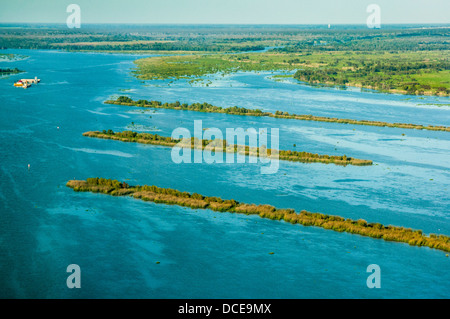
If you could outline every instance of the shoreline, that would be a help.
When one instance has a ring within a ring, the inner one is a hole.
[[[360,83],[356,82],[350,82],[342,85],[335,82],[326,81],[322,82],[316,80],[314,81],[308,81],[303,79],[299,79],[292,76],[291,78],[299,81],[299,84],[307,85],[312,87],[316,86],[320,86],[333,88],[337,88],[341,87],[346,88],[356,88],[370,90],[374,91],[375,93],[394,94],[407,95],[416,96],[445,97],[449,97],[450,93],[438,92],[433,93],[433,91],[424,91],[419,94],[419,91],[417,91],[413,94],[405,90],[399,89],[385,89],[377,87],[364,85]]]
[[[374,91],[374,93],[393,94],[406,95],[413,96],[442,97],[450,97],[450,92],[449,94],[441,92],[434,93],[431,91],[425,91],[420,94],[418,92],[413,94],[405,90],[399,89],[386,89],[375,87],[370,86],[366,86],[360,83],[354,82],[347,83],[343,85],[332,82],[309,81],[303,80],[298,79],[293,76],[288,77],[289,78],[299,81],[298,85],[299,84],[306,85],[312,87],[317,86],[321,87],[353,89],[362,89]]]

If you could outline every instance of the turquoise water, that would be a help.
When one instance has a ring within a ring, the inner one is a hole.
[[[449,104],[449,98],[419,97],[314,87],[272,80],[272,72],[204,77],[212,83],[191,85],[186,81],[139,81],[129,74],[136,56],[45,51],[2,50],[30,56],[22,61],[0,62],[0,67],[14,66],[28,73],[0,79],[0,204],[0,296],[22,298],[414,298],[448,298],[450,294],[450,260],[442,251],[263,219],[257,217],[183,208],[97,194],[76,193],[64,186],[67,180],[98,176],[126,181],[131,184],[150,184],[252,203],[265,203],[280,207],[302,209],[370,221],[422,229],[426,233],[450,234],[450,133],[250,117],[167,110],[147,111],[132,107],[106,105],[101,102],[115,94],[164,101],[205,102],[225,107],[234,105],[271,111],[280,110],[302,114],[450,126],[450,110],[448,106],[423,105],[429,103]],[[280,128],[280,148],[372,159],[376,165],[368,167],[342,167],[330,165],[281,162],[277,175],[260,175],[260,164],[174,164],[168,148],[85,138],[80,134],[89,130],[124,130],[133,123],[167,136],[180,125],[193,131],[193,120],[203,120],[203,127]],[[81,289],[68,289],[66,268],[70,263],[81,266]],[[368,289],[366,268],[370,263],[381,266],[381,289]],[[16,79],[38,76],[42,82],[26,90],[11,86]]]

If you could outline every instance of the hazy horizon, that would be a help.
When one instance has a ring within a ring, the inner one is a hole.
[[[81,22],[87,24],[131,24],[232,25],[352,25],[365,24],[370,13],[365,12],[369,4],[377,4],[381,9],[381,24],[450,24],[450,1],[444,0],[400,0],[396,1],[382,0],[349,0],[345,1],[317,0],[313,2],[297,0],[262,0],[258,1],[246,0],[177,0],[155,1],[129,0],[125,2],[116,0],[99,0],[95,1],[83,0],[43,0],[39,1],[25,0],[18,0],[0,3],[0,23],[49,23],[64,24],[69,14],[65,11],[68,5],[74,3],[79,5],[81,9]]]

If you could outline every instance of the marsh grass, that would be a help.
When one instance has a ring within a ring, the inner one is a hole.
[[[348,157],[345,155],[341,156],[331,155],[322,155],[305,152],[286,150],[278,150],[256,147],[258,148],[241,145],[229,144],[224,140],[199,140],[195,138],[181,140],[148,133],[139,133],[130,131],[116,132],[109,130],[104,132],[95,131],[91,131],[83,133],[84,136],[96,138],[116,140],[124,142],[129,142],[158,145],[170,147],[179,146],[185,148],[207,150],[215,152],[232,153],[238,153],[247,156],[258,156],[294,162],[332,164],[345,166],[347,165],[366,166],[374,164],[371,160],[367,160]]]
[[[306,121],[328,122],[344,124],[373,126],[409,129],[413,129],[439,131],[445,131],[450,132],[450,127],[442,126],[425,125],[406,123],[393,123],[377,121],[346,119],[307,115],[289,114],[288,112],[278,111],[274,113],[268,112],[264,112],[259,109],[248,109],[236,106],[224,108],[205,103],[182,104],[178,101],[173,103],[164,103],[157,101],[140,100],[135,101],[128,97],[124,96],[121,96],[115,100],[108,100],[104,102],[107,104],[111,104],[132,106],[154,108],[181,110],[183,110],[211,113],[223,113],[232,115],[255,116],[264,116],[276,118],[301,120]]]
[[[88,192],[101,193],[116,196],[129,196],[146,201],[188,207],[195,209],[208,209],[219,212],[225,212],[252,215],[258,215],[262,218],[285,221],[294,224],[319,227],[326,229],[390,241],[406,243],[412,246],[423,246],[448,252],[450,251],[450,236],[431,234],[427,236],[420,230],[390,225],[386,226],[379,223],[369,223],[362,219],[357,220],[347,219],[343,217],[309,212],[303,209],[299,214],[292,209],[278,209],[270,205],[260,205],[241,203],[235,200],[226,200],[216,197],[209,197],[194,193],[183,192],[173,189],[154,186],[131,186],[126,183],[115,180],[99,178],[89,178],[85,181],[79,180],[71,180],[67,182],[67,186],[78,192]]]

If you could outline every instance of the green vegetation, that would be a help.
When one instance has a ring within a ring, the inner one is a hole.
[[[163,103],[159,101],[154,101],[142,100],[135,101],[130,98],[126,96],[120,96],[115,100],[108,100],[103,103],[110,104],[133,106],[151,108],[169,109],[180,110],[185,110],[201,112],[212,113],[222,113],[238,115],[265,116],[271,113],[265,113],[258,109],[248,109],[241,107],[233,106],[235,107],[224,108],[205,103],[182,104],[178,101],[171,103]]]
[[[312,84],[317,83],[333,85],[344,85],[368,88],[387,92],[422,95],[450,95],[450,72],[449,51],[422,51],[418,52],[398,53],[377,52],[352,54],[338,52],[322,53],[318,55],[326,65],[315,68],[301,68],[294,75],[295,79]],[[297,60],[301,62],[308,60]]]
[[[290,114],[287,112],[276,111],[274,115],[269,115],[278,118],[282,118],[313,121],[326,122],[340,123],[344,124],[363,125],[373,126],[398,128],[409,129],[414,129],[438,131],[445,131],[450,132],[450,127],[442,126],[435,126],[429,125],[427,126],[418,124],[398,123],[391,123],[379,121],[359,120],[334,118],[317,116],[309,115],[302,115]]]
[[[344,232],[392,241],[406,243],[413,246],[424,246],[448,252],[450,251],[450,236],[431,234],[427,236],[420,230],[389,225],[385,226],[379,223],[369,223],[363,219],[355,220],[342,218],[344,217],[309,212],[304,210],[297,214],[293,209],[278,209],[270,205],[260,205],[241,203],[235,200],[226,200],[216,197],[208,197],[195,193],[181,192],[177,190],[152,186],[131,186],[126,183],[115,180],[99,178],[89,178],[85,181],[79,180],[70,180],[66,185],[78,192],[88,192],[101,193],[116,196],[129,196],[151,202],[188,207],[195,209],[208,209],[219,212],[237,213],[251,215],[258,215],[263,218],[275,220],[283,220],[290,223],[306,226],[315,226],[340,232]]]
[[[0,29],[0,48],[53,49],[57,48],[64,49],[63,45],[83,46],[88,43],[94,46],[111,46],[110,50],[123,50],[122,45],[129,45],[132,50],[148,50],[147,45],[160,44],[167,45],[169,49],[188,49],[188,51],[233,51],[228,47],[277,46],[276,52],[283,53],[345,51],[363,52],[374,51],[434,51],[447,50],[449,42],[449,28],[436,27],[424,28],[396,26],[385,26],[381,29],[369,29],[365,27],[354,27],[334,26],[330,29],[314,26],[257,26],[253,25],[245,26],[217,25],[213,26],[189,25],[178,26],[156,25],[93,25],[85,24],[82,29],[73,30],[61,25],[39,24],[5,28]]]
[[[118,26],[108,25],[108,27],[99,25],[95,26],[86,25],[81,29],[74,30],[54,25],[43,25],[41,26],[30,26],[14,28],[0,29],[0,49],[12,48],[29,49],[57,49],[73,51],[128,52],[132,53],[165,52],[180,53],[185,52],[240,52],[262,50],[266,46],[274,44],[273,37],[262,35],[243,35],[241,28],[227,27],[206,28],[195,26],[137,26]]]
[[[47,49],[132,53],[167,53],[179,56],[163,56],[146,58],[137,60],[135,74],[140,79],[163,79],[194,78],[208,74],[242,71],[265,71],[282,70],[297,71],[294,78],[306,83],[313,84],[361,87],[395,93],[448,96],[450,92],[449,43],[450,28],[437,27],[424,28],[393,26],[376,29],[336,26],[331,29],[309,26],[175,26],[85,26],[81,31],[47,25],[37,27],[9,28],[0,29],[0,48]],[[276,47],[268,52],[256,52],[266,47]],[[180,57],[178,53],[191,53]]]
[[[10,69],[11,68],[4,69],[0,68],[0,76],[3,75],[15,74],[23,72],[23,71],[20,70],[16,68]]]
[[[8,62],[20,60],[26,58],[26,56],[17,54],[1,54],[0,52],[0,62],[4,61],[8,61]],[[16,74],[24,72],[25,71],[20,70],[17,68],[0,68],[0,76],[7,75]]]
[[[436,28],[424,30],[393,29],[381,30],[293,30],[282,38],[285,45],[267,52],[242,55],[195,55],[179,57],[152,57],[136,61],[137,69],[134,74],[141,79],[156,79],[196,77],[219,72],[226,73],[240,71],[297,70],[293,78],[311,84],[361,87],[394,93],[424,95],[437,95],[446,96],[450,94],[449,30]]]
[[[315,162],[328,164],[365,166],[374,164],[370,160],[356,159],[345,155],[341,156],[322,155],[305,152],[279,150],[277,158],[276,150],[259,148],[233,144],[233,145],[228,144],[226,140],[199,140],[193,137],[189,139],[184,140],[161,136],[156,134],[131,132],[133,131],[114,132],[111,130],[104,130],[103,132],[95,131],[83,132],[83,136],[106,139],[116,140],[124,142],[133,142],[137,143],[159,145],[172,147],[176,145],[186,148],[208,150],[216,152],[238,153],[249,156],[261,156],[283,160],[297,162],[310,163]]]
[[[297,70],[293,78],[311,84],[363,87],[387,92],[407,94],[448,96],[450,92],[450,69],[448,40],[443,40],[449,31],[438,30],[425,31],[423,36],[415,36],[409,31],[380,33],[376,35],[368,35],[362,30],[353,34],[342,30],[329,34],[324,31],[321,35],[307,34],[303,36],[307,39],[300,45],[287,40],[288,45],[267,52],[236,55],[223,54],[209,55],[192,55],[172,57],[153,57],[136,60],[137,69],[135,73],[138,78],[146,80],[157,79],[198,77],[208,74],[246,71]],[[403,40],[403,45],[396,45],[399,37]],[[341,41],[336,41],[335,37],[342,37]],[[430,42],[423,46],[424,39]],[[379,44],[375,47],[371,46],[374,42]],[[386,42],[390,45],[381,45]]]
[[[263,50],[265,46],[257,45],[236,46],[234,45],[208,45],[194,44],[187,42],[163,41],[101,41],[97,42],[85,42],[63,43],[51,43],[52,48],[64,49],[72,51],[108,51],[112,52],[123,51],[127,51],[131,52],[135,51],[139,51],[143,52],[148,51],[158,51],[175,52],[180,51],[181,53],[188,52],[229,52],[252,51]]]
[[[182,104],[178,101],[173,103],[163,103],[159,101],[154,101],[142,100],[135,101],[128,97],[124,96],[120,96],[115,100],[108,100],[104,103],[111,104],[124,105],[142,107],[156,108],[193,111],[211,113],[222,113],[234,115],[255,116],[265,116],[277,118],[292,119],[309,121],[330,122],[345,124],[362,125],[385,127],[394,127],[408,129],[423,129],[437,131],[445,131],[450,132],[450,127],[442,126],[434,126],[430,125],[426,126],[417,124],[397,123],[392,123],[376,121],[344,119],[307,115],[290,114],[287,112],[277,111],[274,113],[268,112],[264,112],[259,109],[248,109],[236,106],[224,108],[205,103]]]
[[[171,78],[175,79],[196,77],[219,72],[225,74],[238,71],[261,71],[284,70],[294,70],[295,66],[289,64],[282,61],[279,55],[267,53],[252,53],[244,56],[240,55],[221,54],[207,55],[160,56],[141,59],[136,60],[137,70],[133,72],[137,77],[144,80],[163,79],[167,79]]]
[[[405,52],[428,51],[435,51],[448,50],[450,42],[449,37],[450,30],[446,27],[440,27],[418,28],[415,26],[409,28],[390,26],[383,26],[383,29],[369,29],[365,27],[357,28],[344,28],[334,27],[328,30],[320,29],[310,29],[297,33],[303,37],[295,42],[293,41],[281,48],[278,48],[274,51],[281,52],[343,52]]]
[[[298,80],[312,84],[318,84],[345,86],[353,86],[374,89],[386,92],[425,95],[440,95],[445,96],[450,94],[450,72],[449,51],[428,51],[391,53],[387,52],[321,52],[283,53],[266,52],[262,53],[250,53],[245,55],[232,55],[226,54],[204,55],[164,56],[146,58],[135,61],[138,69],[134,72],[137,77],[143,80],[198,77],[209,74],[243,71],[297,70],[293,77]]]

